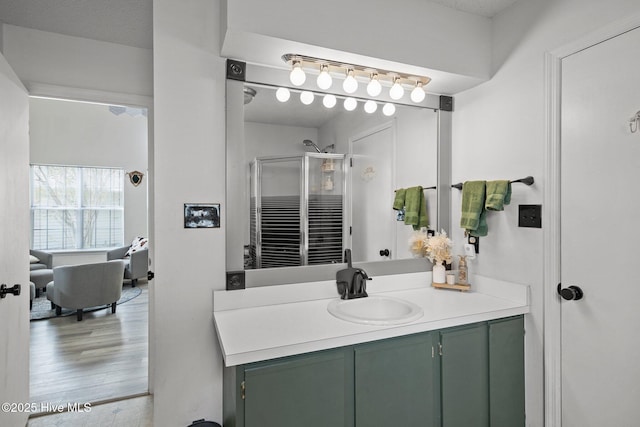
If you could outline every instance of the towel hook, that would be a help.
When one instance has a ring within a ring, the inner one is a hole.
[[[629,125],[631,133],[635,133],[638,131],[638,127],[640,122],[640,111],[638,111],[629,121]]]

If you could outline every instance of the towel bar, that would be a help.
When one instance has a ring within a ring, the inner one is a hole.
[[[534,178],[531,176],[527,176],[527,177],[515,180],[510,181],[510,183],[522,183],[528,186],[534,184]],[[462,190],[463,184],[464,183],[459,183],[451,185],[452,188],[456,188],[457,189]]]
[[[431,187],[423,187],[423,190],[428,190],[435,189],[438,187],[434,186],[429,186]],[[394,190],[394,192],[396,192],[399,190]]]

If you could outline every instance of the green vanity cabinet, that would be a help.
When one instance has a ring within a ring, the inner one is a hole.
[[[489,427],[489,352],[488,327],[485,322],[468,326],[449,329],[440,332],[440,342],[439,347],[441,370],[442,427]]]
[[[524,344],[524,321],[523,316],[489,321],[489,377],[490,427],[512,427],[525,426],[525,384],[524,359],[525,355]]]
[[[416,426],[429,427],[525,427],[524,366],[524,331],[523,316],[506,318],[339,348],[226,368],[224,372],[224,427],[341,427]]]
[[[345,348],[325,351],[229,368],[225,372],[225,382],[232,382],[236,386],[228,388],[225,383],[224,426],[269,427],[301,427],[353,426],[353,394],[352,353]]]
[[[423,333],[415,335],[392,339],[356,346],[354,350],[355,365],[355,426],[380,427],[398,426],[409,427],[435,427],[438,419],[437,396],[439,388],[434,348],[436,333]]]
[[[442,422],[442,427],[525,427],[524,343],[524,316],[516,316],[440,331]]]

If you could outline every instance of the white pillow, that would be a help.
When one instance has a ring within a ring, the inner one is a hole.
[[[130,247],[126,253],[125,256],[130,256],[132,253],[142,249],[147,249],[148,239],[143,237],[136,237],[132,242],[131,246]]]
[[[38,258],[32,255],[29,255],[30,259],[30,264],[38,263],[41,261]]]

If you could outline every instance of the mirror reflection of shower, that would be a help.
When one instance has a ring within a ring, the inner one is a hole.
[[[344,161],[346,155],[323,153],[315,151],[281,157],[271,156],[255,158],[250,164],[250,187],[249,212],[250,224],[248,249],[245,253],[244,269],[255,269],[340,263],[347,240],[345,215],[346,189]]]
[[[321,149],[312,141],[308,139],[302,140],[304,145],[309,147],[313,147],[317,153],[333,153],[335,148],[335,144],[331,144]]]

